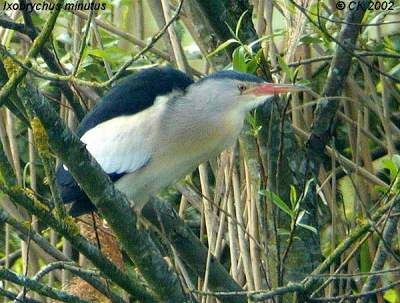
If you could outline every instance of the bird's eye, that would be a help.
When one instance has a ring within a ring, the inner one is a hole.
[[[238,90],[239,88],[240,93],[243,93],[247,88],[245,84],[242,83],[238,85]]]

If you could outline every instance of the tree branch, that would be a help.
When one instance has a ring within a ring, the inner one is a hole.
[[[230,291],[210,292],[206,292],[202,291],[192,290],[192,292],[205,296],[213,296],[221,298],[230,298],[230,300],[234,299],[236,297],[245,295],[249,300],[249,302],[255,302],[264,301],[269,299],[273,299],[274,297],[284,295],[290,293],[300,293],[304,290],[304,286],[299,283],[289,283],[287,286],[279,287],[269,290],[244,291]],[[229,301],[227,302],[233,302]]]
[[[356,10],[350,10],[345,20],[347,24],[343,25],[338,39],[346,48],[346,50],[339,46],[337,46],[329,71],[327,80],[324,87],[322,95],[326,97],[339,96],[342,92],[350,69],[352,58],[352,53],[354,52],[360,31],[360,25],[368,5],[369,0],[358,0],[363,5],[357,6]],[[312,127],[312,132],[307,144],[307,148],[309,153],[316,158],[323,153],[324,147],[332,136],[331,129],[337,110],[339,106],[339,102],[334,100],[324,100],[318,104],[315,114],[315,118]]]
[[[160,230],[165,231],[165,235],[176,251],[179,256],[193,271],[200,278],[204,277],[207,261],[208,250],[178,216],[170,205],[156,198],[152,198],[144,207],[142,211],[142,215],[155,226]],[[243,290],[233,279],[221,264],[212,256],[211,265],[209,268],[208,285],[211,290],[216,291],[228,291],[239,292]],[[246,302],[246,296],[242,295],[229,300],[223,297],[219,298],[222,302],[238,303],[242,303]]]
[[[0,288],[0,296],[2,296],[11,300],[16,300],[17,302],[26,303],[41,303],[41,302],[34,299],[29,298],[25,298],[24,301],[18,300],[17,297],[18,295],[12,292],[6,290],[2,288]]]
[[[25,287],[36,292],[41,295],[57,300],[70,303],[88,303],[88,302],[77,297],[78,296],[71,295],[63,291],[57,290],[48,286],[28,278],[25,276],[20,276],[13,272],[7,269],[2,268],[4,269],[0,269],[0,279],[8,281]]]
[[[398,207],[400,202],[400,198],[396,197],[389,202],[385,204],[374,212],[375,213],[371,216],[372,220],[364,224],[360,225],[352,231],[346,239],[342,241],[326,259],[312,272],[312,274],[303,281],[305,287],[304,298],[307,298],[307,294],[311,293],[320,283],[320,278],[317,276],[330,269],[330,265],[334,263],[350,246],[354,244],[357,239],[358,239],[370,230],[373,224],[382,219],[383,215],[385,215],[388,211],[394,207]]]
[[[385,263],[388,253],[385,243],[388,245],[392,244],[393,239],[397,234],[397,227],[399,220],[399,216],[393,216],[388,219],[382,235],[382,239],[379,243],[378,248],[376,251],[375,257],[372,265],[370,271],[375,272],[380,271],[383,267]],[[372,290],[376,286],[379,277],[376,275],[368,277],[362,288],[361,293],[366,293]],[[360,303],[366,303],[371,297],[366,296],[361,299]],[[396,204],[393,208],[393,211],[396,212],[400,210],[400,205]]]
[[[1,27],[17,31],[28,36],[32,35],[30,31],[24,24],[15,22],[12,20],[6,15],[2,15],[0,18],[0,27]]]
[[[87,282],[98,290],[104,295],[109,298],[110,298],[111,302],[116,303],[125,303],[125,301],[118,295],[114,292],[110,290],[108,286],[101,282],[99,278],[96,277],[99,275],[92,271],[87,270],[74,266],[74,262],[66,262],[61,261],[57,262],[54,262],[47,265],[40,270],[35,275],[31,280],[37,281],[41,280],[44,276],[53,271],[56,270],[64,269],[69,271],[81,278]],[[20,299],[22,293],[20,293],[16,299]]]
[[[381,293],[400,285],[400,281],[396,281],[384,287],[379,288],[366,292],[358,294],[350,295],[351,294],[334,297],[316,298],[309,299],[309,302],[338,302],[349,301],[351,302],[356,299],[361,298],[367,298],[377,294],[377,293]]]
[[[6,223],[13,227],[18,233],[20,238],[24,240],[28,240],[28,233],[30,236],[30,240],[33,241],[48,254],[53,257],[57,260],[64,261],[70,261],[60,251],[52,246],[47,240],[34,230],[31,230],[13,218],[4,210],[0,209],[0,223]]]

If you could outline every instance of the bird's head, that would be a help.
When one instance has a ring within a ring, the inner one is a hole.
[[[303,91],[305,87],[289,84],[283,84],[269,83],[258,77],[253,75],[232,71],[221,71],[212,74],[200,80],[193,85],[193,93],[202,96],[209,110],[221,111],[226,112],[230,110],[238,112],[245,113],[253,109],[262,104],[276,95],[291,92]]]

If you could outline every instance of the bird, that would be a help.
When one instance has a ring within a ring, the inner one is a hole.
[[[195,170],[198,165],[215,157],[227,148],[233,145],[240,133],[247,113],[271,99],[273,95],[304,90],[302,86],[290,84],[278,84],[265,82],[262,78],[250,74],[229,70],[215,72],[195,82],[186,74],[171,67],[153,67],[145,69],[127,77],[109,90],[83,119],[77,129],[76,134],[112,181],[117,189],[124,193],[132,203],[133,208],[139,212],[149,199],[159,192]],[[75,217],[97,210],[75,180],[65,165],[59,164],[56,173],[56,181],[63,203],[72,203],[68,213]]]

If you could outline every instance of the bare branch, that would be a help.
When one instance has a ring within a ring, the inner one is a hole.
[[[8,281],[25,287],[36,292],[41,295],[57,300],[64,302],[73,303],[88,303],[88,302],[77,297],[60,290],[57,290],[34,280],[23,276],[20,276],[13,272],[9,270],[5,269],[0,269],[0,279]]]

